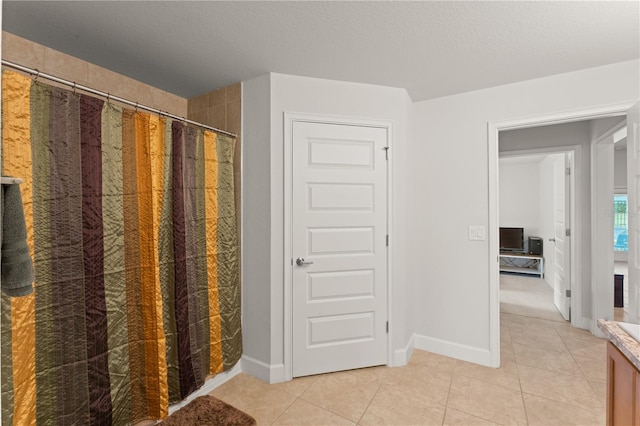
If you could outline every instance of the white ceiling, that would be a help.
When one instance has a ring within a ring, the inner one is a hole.
[[[422,100],[633,59],[640,58],[640,2],[636,1],[531,1],[416,1],[334,1],[330,2],[168,1],[5,1],[3,5],[3,29],[7,31],[126,75],[183,97],[188,98],[269,72],[274,72],[406,88],[414,101]]]

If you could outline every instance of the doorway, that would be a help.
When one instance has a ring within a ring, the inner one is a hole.
[[[598,229],[599,239],[594,242],[599,253],[604,252],[613,239],[613,255],[607,252],[606,265],[598,263],[593,270],[601,277],[610,275],[612,268],[615,277],[614,295],[597,293],[600,299],[613,298],[613,313],[609,311],[609,299],[604,307],[598,307],[595,313],[599,316],[625,322],[638,322],[638,248],[637,244],[638,210],[632,203],[637,204],[638,161],[637,144],[637,130],[633,124],[638,121],[637,103],[633,113],[628,113],[626,119],[610,127],[594,144],[594,150],[597,154],[595,166],[614,164],[612,174],[606,174],[607,184],[603,186],[599,179],[596,194],[596,210],[606,212],[596,217],[594,228]],[[601,207],[608,204],[613,208],[606,211]],[[629,254],[636,253],[635,257]]]
[[[605,286],[595,287],[594,298],[599,303],[594,303],[594,318],[614,319],[614,306],[616,301],[615,292],[619,291],[624,283],[614,281],[615,271],[615,251],[617,239],[622,246],[622,234],[615,236],[616,220],[620,221],[620,215],[615,215],[616,208],[626,207],[626,203],[622,203],[622,197],[618,197],[617,204],[615,193],[616,181],[615,164],[615,144],[614,135],[617,131],[626,127],[626,122],[623,118],[620,122],[604,132],[592,145],[593,166],[592,187],[592,251],[594,259],[592,270],[594,282],[615,282],[614,292]],[[626,178],[624,183],[626,187]]]
[[[614,320],[628,322],[632,320],[629,307],[628,247],[629,239],[629,202],[627,176],[627,165],[628,159],[627,152],[627,128],[625,119],[625,127],[615,131],[613,135],[614,151],[614,198],[613,211],[614,267],[615,282],[614,293]]]
[[[517,311],[519,316],[530,312],[529,316],[544,319],[569,320],[571,315],[570,304],[571,279],[573,264],[571,253],[571,239],[569,231],[573,220],[575,184],[570,171],[574,169],[573,158],[578,147],[565,151],[568,147],[560,147],[552,149],[532,150],[524,154],[520,151],[501,152],[499,161],[500,201],[500,245],[501,253],[500,298],[501,314]],[[522,235],[519,251],[525,254],[503,254],[502,250],[509,242],[502,242],[503,230],[518,229]],[[512,140],[529,136],[515,134],[506,139]]]
[[[490,301],[490,341],[489,341],[491,365],[496,367],[500,365],[499,263],[498,258],[499,249],[498,236],[499,225],[498,148],[499,131],[540,127],[566,123],[572,123],[600,118],[626,115],[634,103],[626,103],[579,111],[560,113],[488,124],[489,200],[489,247]],[[571,298],[572,326],[588,329],[595,333],[597,328],[593,314],[594,300],[588,300],[588,296],[595,293],[600,286],[609,286],[610,283],[597,283],[591,281],[591,274],[586,272],[591,262],[591,258],[585,258],[585,254],[590,252],[590,244],[581,233],[590,234],[590,220],[583,220],[581,212],[591,211],[588,197],[584,196],[581,185],[582,175],[589,176],[590,163],[580,160],[578,150],[575,157],[576,168],[576,203],[574,229],[572,236],[573,254],[577,260],[573,282],[581,284],[581,293],[586,293],[585,300],[573,293]]]

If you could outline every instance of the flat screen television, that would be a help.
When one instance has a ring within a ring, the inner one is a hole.
[[[500,251],[507,252],[524,252],[524,229],[515,227],[500,227],[500,233],[499,237],[500,243]]]

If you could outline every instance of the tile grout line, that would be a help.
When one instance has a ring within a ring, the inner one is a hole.
[[[592,395],[602,406],[602,402],[591,385],[590,380],[586,375],[582,367],[572,352],[567,345],[563,336],[558,333],[569,354],[575,363],[577,365],[582,377],[586,382]],[[605,408],[606,410],[606,403]],[[591,379],[594,380],[596,379]]]
[[[446,417],[448,407],[449,399],[454,378],[456,367],[457,363],[458,365],[458,360],[455,360],[455,361],[452,368],[450,382],[449,380],[449,385],[447,393],[447,395],[444,406],[445,408],[443,415],[442,421],[442,425],[445,425],[444,424]]]
[[[457,408],[449,407],[448,405],[449,399],[449,395],[452,387],[453,381],[453,374],[452,379],[450,385],[446,403],[445,408],[445,417],[443,417],[443,424],[444,426],[444,421],[446,417],[446,410],[450,409],[465,413],[473,417],[481,419],[495,424],[499,424],[495,420],[489,419],[485,417]],[[461,373],[461,376],[471,380],[484,383],[504,389],[511,391],[515,391],[515,389],[505,386],[498,384],[486,382],[477,378],[467,375]],[[464,361],[456,360],[456,362],[466,362]]]
[[[521,365],[518,361],[518,358],[514,348],[513,352],[514,358],[514,363],[515,363],[518,376],[518,380],[519,384],[520,392],[525,419],[527,425],[530,423],[529,418],[529,412],[527,408],[527,405],[525,401],[524,395],[529,393],[524,392],[522,385],[521,374],[520,369]],[[564,341],[559,334],[554,325],[554,332],[561,340],[564,347],[568,350]],[[511,327],[508,327],[511,336]],[[530,318],[529,316],[525,318]],[[548,334],[552,335],[551,333]],[[512,346],[513,348],[513,341]]]
[[[329,408],[326,408],[319,405],[314,402],[302,398],[303,395],[312,385],[306,390],[298,397],[295,399],[299,399],[304,402],[314,406],[320,409],[328,412],[332,414],[348,421],[354,423],[354,425],[357,425],[357,422],[354,422],[350,419],[349,419],[338,413]],[[333,374],[331,373],[324,373],[327,374]],[[366,408],[365,411],[366,413]],[[361,419],[362,415],[360,418]]]
[[[285,393],[289,393],[290,395],[295,396],[295,399],[285,408],[284,409],[270,424],[272,425],[276,423],[289,408],[300,398],[288,392],[284,391]]]
[[[558,331],[557,327],[554,327],[554,332],[560,339],[566,351],[578,368],[580,375],[575,375],[562,371],[552,370],[536,366],[530,366],[525,364],[521,365],[530,368],[534,368],[543,370],[569,377],[580,377],[586,382],[592,395],[598,399],[596,394],[588,379],[585,375],[583,369],[577,361],[574,355],[567,345],[564,337]],[[522,388],[522,383],[520,379],[520,365],[517,361],[517,356],[516,358],[516,366],[518,370],[518,377],[520,384],[521,393],[525,410],[525,415],[527,419],[527,424],[529,423],[527,407],[524,401],[524,395],[531,395],[531,396],[553,402],[558,402],[577,408],[585,410],[584,406],[574,404],[574,403],[552,399],[545,395],[531,394],[533,393],[525,392]],[[583,338],[580,336],[574,336],[577,338]],[[567,338],[571,338],[573,336],[567,336]],[[509,330],[511,332],[510,327]]]
[[[380,391],[382,386],[382,384],[378,383],[378,387],[376,390],[376,391],[370,400],[363,412],[355,423],[357,425],[359,425],[362,420],[362,419],[371,405],[373,401],[377,395]]]
[[[524,395],[525,394],[522,387],[522,381],[520,375],[520,364],[518,363],[518,359],[514,348],[513,352],[514,360],[515,366],[516,364],[516,369],[518,376],[518,381],[520,390],[520,394],[522,402],[524,412],[525,416],[525,420],[527,425],[529,424],[529,416],[526,403],[525,404]],[[511,330],[509,327],[509,332],[511,335]],[[512,343],[512,349],[513,347],[513,341]]]

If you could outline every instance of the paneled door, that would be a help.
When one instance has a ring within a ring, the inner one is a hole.
[[[388,132],[386,128],[301,121],[294,121],[292,125],[292,260],[292,372],[294,377],[386,364],[387,358],[387,148]]]

